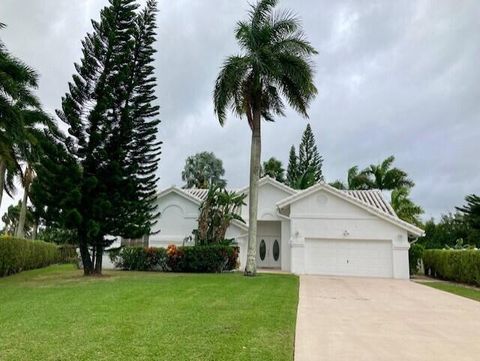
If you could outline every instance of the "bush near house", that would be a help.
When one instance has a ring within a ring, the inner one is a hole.
[[[480,286],[480,250],[437,250],[424,250],[423,259],[426,275],[446,280],[470,284]]]
[[[238,268],[238,257],[239,251],[238,247],[223,245],[187,246],[178,247],[174,245],[170,245],[167,249],[162,248],[144,247],[125,247],[112,254],[111,258],[116,267],[126,270],[149,271],[197,272],[200,273],[215,273],[233,270]]]
[[[6,276],[26,270],[45,267],[52,264],[65,262],[66,258],[65,254],[54,244],[41,241],[33,240],[19,239],[9,236],[0,236],[0,277]]]
[[[110,256],[112,261],[116,267],[126,270],[151,271],[159,270],[161,271],[166,269],[167,255],[165,248],[159,248],[135,246],[128,246],[117,250],[118,251],[110,251]]]
[[[237,247],[235,247],[224,245],[211,245],[187,247],[177,247],[172,245],[167,248],[167,264],[170,270],[177,272],[184,272],[215,273],[233,270],[238,267],[237,261],[239,252]]]
[[[419,244],[415,243],[411,245],[409,251],[409,260],[410,274],[411,276],[417,274],[419,270],[420,264],[420,262],[419,262],[422,258],[423,253],[425,249],[424,245]]]

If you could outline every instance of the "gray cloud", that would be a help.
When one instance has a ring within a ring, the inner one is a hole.
[[[362,1],[306,1],[282,0],[281,7],[294,9],[302,19],[306,34],[319,52],[315,59],[318,96],[311,106],[310,118],[324,161],[324,172],[328,181],[345,178],[346,169],[356,164],[362,167],[380,161],[393,153],[397,158],[397,165],[407,170],[417,184],[411,196],[426,209],[426,216],[437,216],[462,203],[466,194],[480,191],[480,170],[478,159],[480,152],[480,94],[479,71],[480,45],[478,41],[480,6],[477,1],[400,1],[394,2]],[[180,174],[186,156],[201,150],[214,151],[224,162],[229,183],[233,188],[248,184],[250,133],[245,121],[231,116],[224,127],[220,127],[213,114],[212,95],[214,81],[224,57],[239,51],[232,34],[236,21],[244,17],[248,4],[244,1],[160,0],[159,4],[158,35],[156,63],[162,123],[159,133],[164,145],[160,169],[160,187],[181,183]],[[89,19],[96,18],[105,0],[65,1],[3,0],[0,8],[1,20],[9,25],[0,35],[12,52],[37,69],[41,75],[39,94],[49,112],[57,108],[73,72],[73,63],[80,58],[80,41],[91,28]],[[297,144],[307,121],[289,110],[286,117],[263,126],[263,159],[274,156],[286,162],[290,145]]]

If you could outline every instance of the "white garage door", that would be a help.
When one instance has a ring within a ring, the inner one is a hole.
[[[305,273],[309,274],[330,275],[350,276],[381,277],[391,278],[393,273],[391,242],[387,241],[359,240],[335,240],[313,239],[307,239],[305,243]]]

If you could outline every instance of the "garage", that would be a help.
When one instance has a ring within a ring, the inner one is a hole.
[[[369,240],[322,239],[307,239],[305,241],[305,274],[329,275],[391,278],[393,274],[392,245],[391,241]]]

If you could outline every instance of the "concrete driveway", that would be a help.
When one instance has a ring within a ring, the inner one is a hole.
[[[480,303],[409,281],[384,279],[346,278],[331,278],[316,276],[300,276],[300,294],[297,319],[295,349],[295,361],[327,360],[332,361],[393,361],[430,360],[475,361],[480,360]]]

